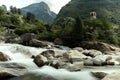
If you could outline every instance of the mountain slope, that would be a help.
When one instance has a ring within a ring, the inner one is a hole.
[[[71,0],[68,4],[61,9],[57,17],[57,19],[60,18],[65,17],[69,17],[67,16],[71,17],[75,17],[79,16],[83,18],[87,18],[90,17],[90,12],[94,12],[93,11],[97,13],[97,17],[100,18],[106,18],[115,23],[120,23],[120,0]]]
[[[41,19],[46,22],[51,23],[53,22],[56,17],[56,14],[54,12],[50,11],[50,10],[49,6],[45,3],[43,2],[38,3],[32,4],[26,7],[22,8],[22,14],[25,15],[26,15],[27,12],[29,12],[33,13],[36,17],[36,18]]]

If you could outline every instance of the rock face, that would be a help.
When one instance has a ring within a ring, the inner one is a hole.
[[[9,56],[1,52],[0,53],[0,61],[6,61],[10,60]]]
[[[101,80],[120,80],[120,71],[116,71],[118,72],[114,72],[108,75],[104,78]]]
[[[30,5],[23,8],[22,9],[22,14],[25,15],[26,15],[27,12],[29,12],[33,13],[36,17],[37,18],[49,23],[52,23],[56,17],[56,14],[54,12],[50,11],[50,9],[48,5],[44,2],[39,2],[41,3],[35,3]]]

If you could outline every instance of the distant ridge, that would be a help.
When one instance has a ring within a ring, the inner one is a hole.
[[[25,15],[26,15],[27,12],[29,12],[33,13],[36,17],[37,18],[42,20],[48,23],[52,23],[56,17],[56,14],[54,12],[50,11],[50,9],[48,5],[44,2],[39,2],[41,3],[35,3],[30,5],[23,8],[22,9],[22,14]]]

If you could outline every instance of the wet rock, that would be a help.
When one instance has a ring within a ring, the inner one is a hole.
[[[52,50],[48,50],[44,51],[40,54],[46,57],[48,59],[54,59],[55,55],[55,52]]]
[[[37,55],[34,59],[35,64],[40,67],[41,67],[48,63],[48,62],[47,58],[42,55]]]
[[[103,55],[101,54],[103,53],[97,50],[84,50],[82,53],[87,56],[94,57],[99,55]]]
[[[88,56],[86,56],[80,52],[76,50],[71,50],[63,54],[63,57],[67,58],[71,61],[73,62],[76,61],[82,61],[88,58],[86,57]]]
[[[102,79],[107,75],[109,74],[102,72],[101,72],[91,72],[93,76],[96,76],[94,77]]]
[[[55,78],[51,76],[46,74],[42,74],[32,73],[28,73],[26,74],[25,74],[21,76],[10,79],[11,80],[57,80],[59,79],[55,79]]]
[[[64,66],[66,63],[58,60],[54,60],[49,62],[49,66],[51,66],[57,69],[60,68],[62,67],[60,66]]]
[[[0,72],[0,80],[7,80],[11,78],[15,77],[17,76],[7,72]]]
[[[0,52],[0,61],[6,61],[11,60],[8,55],[4,54],[5,53]]]

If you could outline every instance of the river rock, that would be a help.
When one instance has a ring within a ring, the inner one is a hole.
[[[101,72],[91,72],[93,76],[96,76],[94,77],[102,79],[107,75],[109,74],[102,72]]]
[[[114,59],[109,60],[107,61],[107,65],[119,65],[120,63]]]
[[[26,33],[22,35],[21,38],[22,44],[27,45],[29,45],[30,41],[35,38],[35,34],[33,33]]]
[[[27,66],[26,65],[19,63],[1,63],[0,66],[0,80],[7,80],[11,78],[19,76],[25,74],[27,71],[28,73]]]
[[[88,59],[84,61],[84,65],[87,66],[93,66],[94,64],[93,63],[93,59]]]
[[[7,80],[11,78],[15,77],[17,76],[7,72],[0,72],[0,80]]]
[[[87,56],[94,57],[98,55],[102,55],[102,52],[101,52],[97,50],[84,50],[82,53]]]
[[[47,62],[48,64],[48,59],[42,55],[37,55],[34,59],[35,64],[40,67],[44,66]]]
[[[93,64],[96,66],[101,66],[106,65],[106,62],[107,56],[103,55],[99,55],[94,58],[93,59]]]
[[[80,52],[82,52],[84,49],[81,47],[76,47],[72,49],[74,50],[78,50]]]
[[[29,45],[31,46],[38,47],[42,47],[51,48],[54,44],[50,42],[46,41],[42,41],[35,39],[31,39]]]
[[[44,51],[40,54],[46,57],[48,59],[54,59],[55,55],[55,52],[52,50],[48,50]]]
[[[101,80],[120,80],[120,71],[115,71],[117,72],[114,72],[108,75]]]
[[[59,79],[55,79],[55,78],[51,76],[46,74],[42,74],[32,73],[28,73],[26,74],[25,74],[21,76],[10,79],[11,80],[57,80]]]
[[[9,56],[1,52],[0,53],[0,61],[6,61],[10,60]]]
[[[82,61],[88,58],[88,57],[83,54],[77,50],[71,50],[63,54],[63,57],[67,58],[71,61],[73,62],[76,61]]]
[[[90,41],[92,42],[82,42],[81,45],[83,48],[89,49],[93,49],[103,52],[101,53],[111,54],[115,54],[119,52],[120,52],[120,48],[117,47],[112,45],[106,44],[108,43],[99,42],[95,41],[95,42]]]

